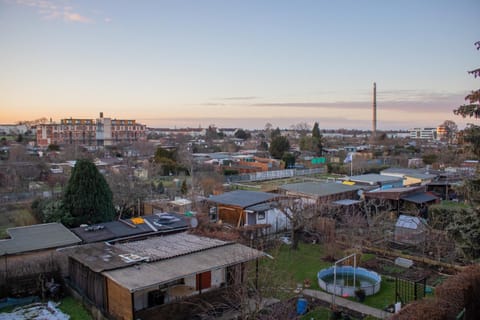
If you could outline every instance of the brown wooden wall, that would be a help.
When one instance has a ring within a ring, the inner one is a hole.
[[[93,271],[87,267],[75,260],[69,257],[69,274],[70,280],[75,288],[82,294],[92,302],[95,306],[101,310],[106,310],[107,303],[106,298],[105,277],[102,275]]]
[[[28,295],[32,294],[39,289],[38,281],[41,275],[50,275],[54,274],[60,277],[66,275],[67,269],[67,261],[64,255],[54,250],[44,250],[25,254],[13,255],[7,255],[0,257],[0,296],[5,297],[13,294],[18,295],[23,295],[23,290]],[[31,279],[31,288],[16,288],[19,283],[23,279]]]
[[[126,289],[122,287],[108,278],[106,278],[107,287],[108,307],[108,312],[114,319],[123,320],[127,320],[134,319],[133,311],[132,298],[132,294]]]
[[[234,226],[238,226],[239,217],[243,217],[241,219],[240,226],[244,225],[245,221],[244,213],[242,208],[238,207],[229,206],[225,206],[219,205],[218,207],[219,219],[223,221],[224,223],[228,223],[234,225]]]

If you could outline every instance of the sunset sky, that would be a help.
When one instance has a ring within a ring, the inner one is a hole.
[[[465,94],[480,87],[480,81],[466,72],[480,66],[480,53],[473,44],[480,39],[480,0],[389,1],[363,0],[341,1],[305,0],[173,0],[169,1],[95,0],[0,0],[0,124],[45,117],[57,121],[63,118],[97,118],[101,111],[106,117],[135,119],[152,127],[205,127],[212,124],[222,127],[263,128],[267,122],[284,129],[300,122],[319,122],[321,128],[371,128],[373,82],[377,83],[378,126],[381,130],[436,126],[446,120],[453,120],[462,128],[466,121],[452,114],[452,109],[464,103]]]

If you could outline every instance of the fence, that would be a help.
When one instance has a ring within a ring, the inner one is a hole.
[[[271,171],[260,172],[245,174],[226,176],[225,181],[231,183],[242,182],[265,181],[286,178],[290,178],[296,176],[303,176],[307,175],[320,174],[325,172],[325,168],[315,168],[313,169],[291,169]]]

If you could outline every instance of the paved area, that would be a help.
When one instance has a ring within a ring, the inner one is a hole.
[[[365,315],[370,315],[376,318],[381,319],[385,319],[389,318],[392,314],[385,311],[368,306],[360,303],[339,297],[335,295],[334,300],[336,305],[352,310],[356,311]],[[308,289],[304,289],[302,292],[305,296],[309,296],[327,302],[331,304],[333,302],[333,298],[331,294],[321,291]]]

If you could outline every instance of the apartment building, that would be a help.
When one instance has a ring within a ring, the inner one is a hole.
[[[413,128],[409,130],[411,140],[412,139],[419,139],[432,140],[436,140],[437,138],[437,128]]]
[[[46,147],[51,144],[56,144],[61,145],[72,144],[90,146],[104,146],[115,145],[121,143],[129,143],[146,140],[146,125],[140,124],[132,119],[120,119],[104,118],[102,111],[97,119],[75,119],[71,118],[65,119],[61,119],[60,123],[54,123],[40,124],[36,126],[36,137],[38,147]]]

